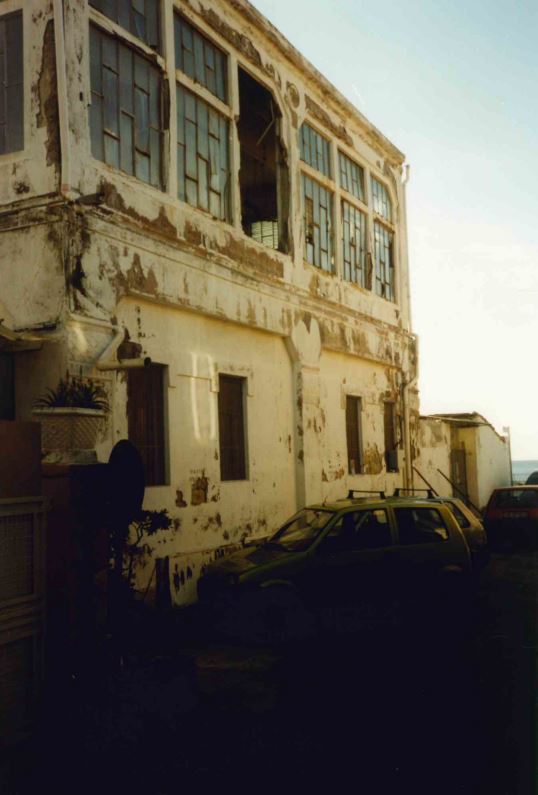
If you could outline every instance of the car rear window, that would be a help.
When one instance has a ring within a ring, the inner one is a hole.
[[[498,508],[538,508],[538,488],[536,489],[509,489],[497,491],[494,504]]]

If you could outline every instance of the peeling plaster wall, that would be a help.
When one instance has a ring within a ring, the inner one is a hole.
[[[441,470],[449,479],[451,475],[450,451],[451,447],[451,429],[449,424],[441,420],[422,416],[419,421],[418,446],[419,454],[414,463],[415,467],[426,479],[440,496],[452,496],[452,487],[437,471]],[[426,484],[415,472],[414,483],[417,488],[427,488]]]
[[[1,14],[23,10],[24,83],[24,150],[0,155],[0,204],[16,203],[25,206],[34,198],[53,193],[58,189],[60,157],[56,79],[53,12],[51,0],[5,0],[1,5]]]
[[[114,409],[101,430],[97,456],[106,461],[114,442],[127,435],[125,372],[96,370],[95,364],[118,330],[126,329],[142,355],[168,366],[167,406],[170,485],[147,489],[146,507],[170,510],[174,528],[155,539],[153,558],[169,556],[172,594],[176,604],[193,597],[195,580],[206,561],[237,543],[243,534],[255,536],[270,532],[298,506],[326,497],[339,497],[349,488],[388,488],[403,484],[404,452],[400,449],[400,473],[386,475],[383,459],[383,399],[395,399],[402,416],[400,387],[415,377],[416,351],[410,318],[403,155],[355,109],[245,0],[186,0],[180,10],[230,55],[230,76],[242,67],[271,92],[282,116],[281,135],[290,176],[289,208],[290,254],[285,255],[255,242],[242,233],[238,187],[239,149],[236,141],[231,148],[233,224],[221,222],[177,200],[175,146],[165,160],[165,190],[158,190],[92,158],[88,122],[90,98],[89,25],[93,12],[85,0],[63,2],[66,76],[67,96],[58,95],[51,0],[4,0],[6,11],[24,6],[25,68],[25,152],[0,157],[0,200],[11,214],[0,220],[0,250],[5,269],[1,300],[16,326],[55,325],[60,341],[49,350],[18,358],[18,382],[26,386],[19,412],[29,413],[32,400],[47,386],[54,386],[65,368],[97,378],[107,390]],[[298,129],[305,118],[332,141],[333,158],[339,149],[364,165],[389,187],[395,217],[396,303],[389,302],[368,291],[309,265],[303,258]],[[249,480],[241,483],[220,483],[216,421],[218,370],[244,374],[249,380],[248,410]],[[345,430],[345,391],[364,398],[365,474],[348,476]],[[171,68],[167,53],[173,45],[171,0],[164,0],[164,70]],[[418,393],[410,393],[411,449],[418,448]],[[174,75],[170,76],[171,129],[164,134],[165,147],[176,138]],[[152,557],[142,562],[138,584],[144,588],[153,570]],[[99,193],[103,201],[92,206],[76,200]],[[59,135],[58,99],[64,122]]]
[[[510,466],[508,446],[504,439],[498,435],[491,426],[480,426],[475,429],[475,439],[474,456],[476,463],[476,477],[474,481],[474,489],[473,502],[481,509],[485,507],[494,488],[510,485]]]

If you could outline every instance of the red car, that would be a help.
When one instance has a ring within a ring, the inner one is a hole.
[[[504,551],[538,549],[538,485],[527,485],[494,489],[484,513],[484,522],[491,550]]]

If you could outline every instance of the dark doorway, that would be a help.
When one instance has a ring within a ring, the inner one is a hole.
[[[288,174],[284,149],[280,139],[281,116],[277,105],[270,92],[243,70],[239,69],[240,118],[238,123],[241,163],[239,178],[241,198],[242,225],[245,233],[264,245],[284,252],[288,250]]]

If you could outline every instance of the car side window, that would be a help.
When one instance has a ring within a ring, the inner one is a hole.
[[[392,545],[391,531],[386,511],[379,508],[379,510],[365,510],[345,513],[331,529],[320,545],[323,552],[354,551],[381,548]]]
[[[455,516],[456,520],[461,528],[467,528],[471,525],[467,518],[457,506],[452,503],[446,503],[447,507],[451,510],[452,514]]]
[[[442,542],[448,540],[448,530],[439,511],[431,508],[423,507],[416,507],[412,508],[396,508],[395,512],[398,528],[400,545],[411,545]]]

